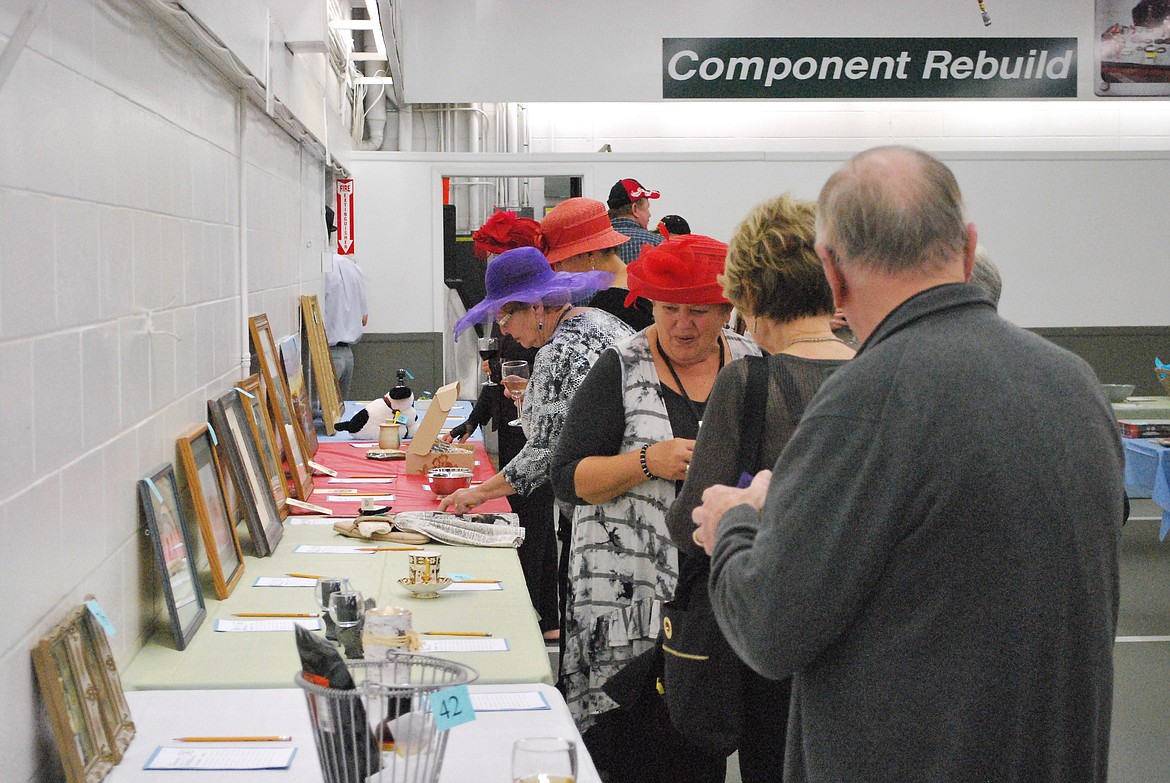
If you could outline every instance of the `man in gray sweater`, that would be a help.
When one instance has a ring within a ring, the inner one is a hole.
[[[1001,319],[981,288],[968,284],[976,245],[975,227],[966,223],[957,182],[945,164],[908,148],[877,148],[854,157],[826,183],[819,199],[817,248],[837,300],[862,344],[857,356],[823,384],[772,472],[762,472],[746,490],[712,486],[694,513],[696,541],[712,554],[712,602],[721,627],[738,655],[766,677],[794,676],[785,781],[1071,783],[1106,779],[1112,696],[1112,649],[1118,605],[1117,539],[1124,516],[1123,457],[1110,408],[1091,369],[1077,357]]]

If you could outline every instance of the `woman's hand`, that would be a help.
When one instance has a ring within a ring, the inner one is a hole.
[[[457,440],[460,443],[466,442],[474,430],[475,426],[470,426],[468,421],[466,421],[454,427],[446,434],[442,435],[442,440],[447,443],[451,443]]]
[[[468,512],[487,500],[479,492],[477,487],[469,487],[460,489],[442,499],[439,505],[439,511],[448,511],[452,513],[460,514]]]
[[[653,444],[647,449],[646,456],[647,467],[655,477],[670,480],[684,480],[693,455],[695,441],[690,439],[675,438],[670,440]]]
[[[724,515],[729,509],[742,504],[748,504],[758,512],[762,509],[772,475],[772,471],[764,470],[756,474],[748,488],[740,489],[723,485],[714,485],[704,490],[702,497],[703,503],[692,511],[692,520],[696,526],[691,538],[710,556],[713,551],[718,526]]]

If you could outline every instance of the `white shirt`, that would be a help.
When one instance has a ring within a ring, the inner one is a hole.
[[[326,334],[330,345],[341,343],[355,343],[363,336],[363,319],[368,313],[366,293],[366,278],[360,268],[347,256],[334,253],[333,269],[325,275],[323,316]]]

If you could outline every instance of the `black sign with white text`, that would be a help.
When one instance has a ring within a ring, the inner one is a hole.
[[[851,99],[872,98],[1077,98],[1077,38],[663,38],[663,98],[746,99],[795,98]]]

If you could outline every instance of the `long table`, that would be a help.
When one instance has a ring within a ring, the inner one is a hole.
[[[435,653],[470,665],[480,673],[480,683],[554,682],[549,659],[515,549],[426,545],[442,554],[441,572],[479,579],[499,579],[503,590],[444,592],[438,599],[416,600],[397,580],[407,575],[409,552],[395,551],[343,554],[306,554],[295,552],[299,546],[396,546],[344,537],[333,531],[333,518],[290,517],[276,552],[268,558],[245,557],[245,575],[227,600],[215,601],[206,590],[207,617],[184,652],[175,649],[168,629],[160,629],[126,666],[121,678],[126,689],[252,688],[288,688],[300,666],[291,631],[257,632],[216,632],[215,623],[240,612],[319,612],[310,588],[254,587],[257,577],[301,573],[349,577],[354,587],[381,606],[401,606],[412,610],[415,631],[482,631],[507,640],[507,652]],[[321,443],[315,461],[346,475],[394,476],[392,484],[329,484],[329,477],[316,477],[311,502],[329,507],[337,516],[355,515],[360,504],[351,501],[329,502],[329,491],[341,487],[395,494],[392,513],[408,510],[436,510],[439,504],[422,476],[405,474],[403,463],[365,460],[364,450],[345,442]],[[476,444],[476,478],[487,479],[494,473],[481,444]],[[499,499],[481,507],[485,511],[508,511],[507,500]]]
[[[1164,396],[1132,397],[1123,402],[1111,404],[1115,417],[1119,420],[1147,420],[1170,419],[1170,397]]]
[[[206,783],[211,780],[229,783],[320,783],[322,777],[304,695],[298,688],[269,690],[151,691],[131,692],[126,695],[138,731],[120,764],[106,778],[107,783],[163,780],[167,783]],[[578,783],[599,783],[600,779],[560,694],[551,686],[534,684],[486,686],[474,683],[469,689],[472,694],[536,691],[543,695],[550,709],[533,711],[477,712],[474,721],[451,728],[439,783],[465,783],[469,781],[510,781],[511,744],[520,737],[559,736],[576,741],[578,752]],[[174,736],[207,735],[290,735],[297,751],[289,770],[148,772],[142,768],[158,745],[175,746]]]
[[[1133,497],[1151,497],[1163,510],[1160,537],[1163,541],[1170,532],[1170,448],[1154,443],[1152,439],[1138,439],[1122,438],[1125,456],[1125,479],[1127,492]]]

